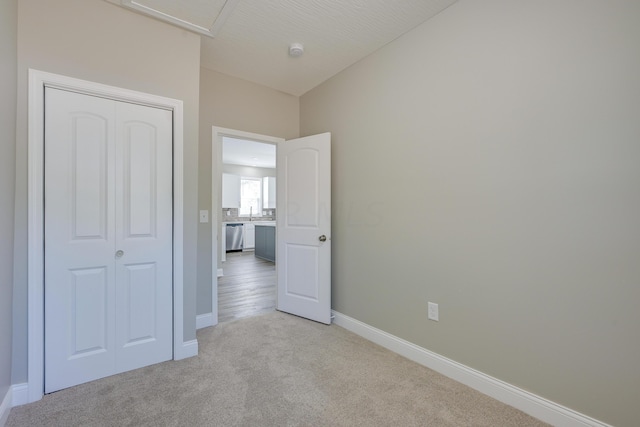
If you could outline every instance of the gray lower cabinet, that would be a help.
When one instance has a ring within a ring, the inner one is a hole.
[[[274,262],[275,262],[276,252],[276,228],[272,226],[265,226],[255,225],[255,256],[259,258]]]

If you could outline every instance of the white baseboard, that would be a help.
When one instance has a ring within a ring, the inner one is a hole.
[[[14,384],[12,387],[13,393],[12,406],[14,407],[22,405],[29,403],[28,383],[22,383],[20,384]]]
[[[405,357],[455,380],[543,421],[558,427],[611,427],[611,426],[563,406],[490,376],[409,342],[338,312],[333,311],[334,323],[371,341]]]
[[[217,271],[217,277],[223,277],[223,270],[222,268],[218,268]]]
[[[178,347],[176,354],[174,356],[174,360],[179,360],[188,358],[193,357],[198,355],[198,345],[197,338],[193,340],[189,341],[184,341],[182,347]]]
[[[215,325],[214,324],[213,313],[206,313],[204,314],[198,315],[196,318],[196,329],[199,329],[211,326]]]
[[[13,398],[13,390],[10,386],[2,399],[0,406],[0,427],[4,427],[8,419],[10,411],[12,406]]]

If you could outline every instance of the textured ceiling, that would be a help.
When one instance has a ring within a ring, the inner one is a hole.
[[[215,37],[202,37],[201,65],[206,68],[254,82],[294,95],[301,95],[445,9],[458,0],[179,0],[107,0],[137,10],[182,26],[187,22],[197,26],[209,28]],[[304,56],[293,58],[288,56],[288,47],[292,42],[303,43],[305,50]],[[149,13],[144,7],[161,13]]]
[[[201,66],[254,82],[295,95],[301,95],[366,56],[420,24],[455,2],[454,0],[337,0],[241,0],[215,38],[202,38]],[[288,45],[293,42],[303,43],[305,50],[304,55],[298,58],[288,57]]]

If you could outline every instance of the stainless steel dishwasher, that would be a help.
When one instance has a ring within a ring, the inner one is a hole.
[[[243,223],[238,223],[236,224],[226,224],[226,252],[237,251],[241,251],[243,248]]]

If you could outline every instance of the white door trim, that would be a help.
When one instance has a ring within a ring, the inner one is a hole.
[[[43,201],[44,191],[44,90],[45,86],[101,97],[171,110],[173,111],[173,318],[173,358],[177,360],[192,355],[183,342],[183,107],[182,101],[77,79],[36,70],[29,69],[28,125],[28,383],[28,401],[32,402],[42,399],[44,390],[44,207]]]
[[[243,139],[276,145],[286,140],[283,138],[270,136],[221,127],[213,126],[212,129],[212,212],[217,213],[212,218],[217,218],[222,209],[222,152],[222,138],[225,136],[239,139]],[[213,325],[218,324],[218,293],[217,278],[223,275],[223,269],[218,269],[218,251],[221,250],[221,242],[226,236],[218,236],[224,218],[220,218],[212,227],[212,313]]]

